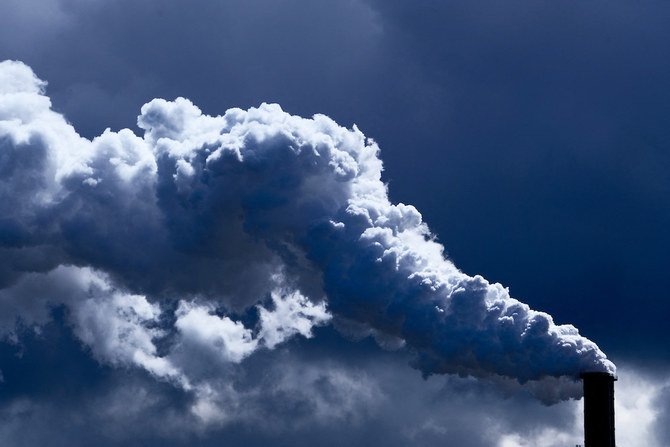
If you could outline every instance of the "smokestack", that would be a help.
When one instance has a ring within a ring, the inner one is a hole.
[[[615,427],[614,404],[614,381],[618,379],[612,374],[605,372],[587,372],[580,375],[583,381],[584,391],[584,417],[585,447],[615,447]]]

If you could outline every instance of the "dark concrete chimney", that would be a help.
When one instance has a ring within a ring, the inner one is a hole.
[[[589,372],[581,374],[584,388],[584,419],[585,447],[615,447],[615,426],[614,403],[614,381],[617,381],[616,377],[608,373],[600,372]]]

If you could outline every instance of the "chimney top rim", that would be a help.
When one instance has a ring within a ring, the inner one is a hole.
[[[582,372],[578,375],[581,379],[592,378],[598,378],[596,377],[604,378],[608,378],[612,380],[613,381],[617,381],[618,379],[617,375],[613,374],[609,372],[595,371],[585,371],[587,372]]]

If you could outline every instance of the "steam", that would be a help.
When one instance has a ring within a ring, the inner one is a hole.
[[[91,141],[82,137],[52,108],[41,81],[21,62],[0,62],[0,258],[0,331],[11,336],[16,319],[37,327],[48,319],[49,306],[67,305],[73,330],[102,363],[135,365],[204,397],[194,409],[210,418],[208,379],[227,364],[239,363],[259,349],[271,349],[294,335],[312,337],[312,328],[334,319],[342,329],[375,336],[383,346],[405,346],[417,355],[415,365],[424,375],[450,373],[479,377],[504,376],[523,383],[547,378],[576,379],[581,371],[616,371],[601,350],[570,325],[556,325],[549,314],[535,311],[513,298],[503,286],[463,274],[448,260],[414,206],[389,202],[377,145],[355,126],[347,130],[322,114],[308,119],[290,115],[275,104],[262,104],[259,108],[227,110],[223,116],[206,116],[187,99],[154,100],[143,106],[137,124],[145,133],[139,137],[130,130],[106,131]],[[157,349],[157,341],[172,336],[168,351]],[[238,318],[249,311],[257,317],[252,323]]]

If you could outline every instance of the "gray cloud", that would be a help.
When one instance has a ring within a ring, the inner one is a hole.
[[[341,347],[325,346],[318,340],[295,339],[293,343],[272,351],[263,351],[235,367],[239,369],[225,379],[245,399],[244,404],[235,408],[236,423],[211,424],[205,429],[191,411],[192,397],[181,393],[134,370],[107,376],[95,389],[82,389],[73,402],[34,396],[3,402],[0,412],[3,421],[0,440],[10,445],[25,446],[40,445],[48,441],[53,445],[143,445],[240,445],[262,446],[274,442],[296,445],[368,445],[372,442],[382,442],[388,446],[422,445],[427,446],[455,442],[477,447],[506,445],[556,447],[581,443],[581,406],[570,400],[553,406],[538,406],[534,398],[510,381],[508,394],[501,394],[499,385],[451,376],[434,376],[424,381],[416,371],[406,367],[407,355],[375,351],[372,345],[355,347],[364,355],[353,362]],[[617,396],[618,438],[620,444],[628,445],[637,440],[654,447],[664,445],[654,440],[651,430],[654,406],[650,404],[660,387],[649,377],[639,375],[627,365],[621,365]]]
[[[474,446],[496,446],[501,433],[518,433],[525,436],[534,431],[555,430],[569,437],[576,421],[572,402],[537,409],[533,398],[517,394],[502,400],[496,389],[471,380],[435,377],[425,381],[414,371],[405,367],[404,360],[379,358],[371,351],[368,359],[353,367],[336,357],[303,359],[284,348],[255,355],[252,362],[241,365],[234,385],[245,398],[245,405],[235,408],[237,424],[210,425],[206,432],[198,429],[198,422],[189,411],[190,401],[153,381],[134,373],[109,378],[102,390],[81,393],[75,405],[57,407],[57,402],[36,398],[19,399],[2,407],[0,414],[3,419],[0,440],[15,446],[36,445],[50,440],[51,445],[65,445],[75,439],[100,445],[131,445],[156,444],[172,446],[188,445],[197,442],[203,445],[266,445],[274,439],[286,444],[361,445],[377,440],[391,446],[420,445],[458,441]],[[531,411],[523,418],[517,417],[518,408]],[[43,429],[25,431],[32,424]],[[263,378],[257,381],[258,370]]]

